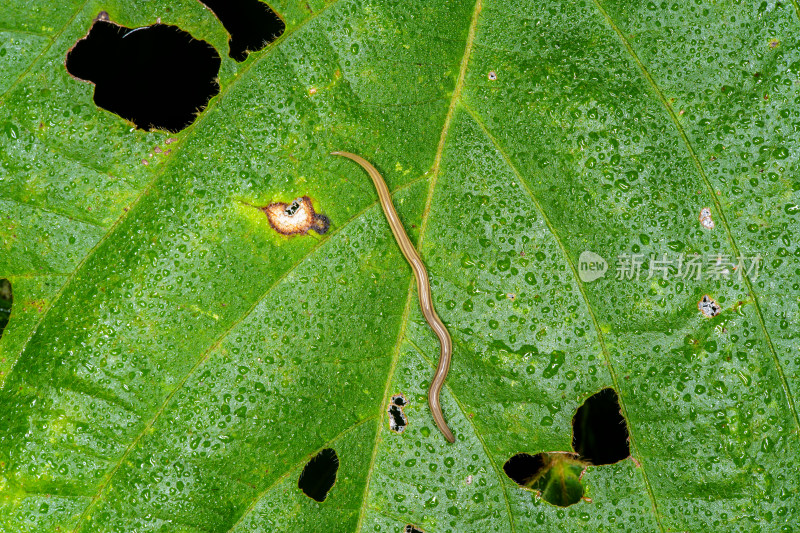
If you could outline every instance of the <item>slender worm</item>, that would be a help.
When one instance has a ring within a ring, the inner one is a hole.
[[[439,398],[442,387],[449,369],[452,353],[452,342],[448,331],[436,313],[432,303],[430,286],[426,269],[418,253],[409,239],[394,208],[389,190],[380,174],[368,161],[357,155],[347,152],[335,151],[331,155],[339,155],[352,160],[362,166],[372,179],[377,190],[382,208],[398,244],[415,275],[418,291],[420,308],[427,322],[440,341],[440,356],[437,370],[429,388],[428,401],[433,418],[438,428],[449,442],[455,442],[455,437],[447,425],[443,416]]]

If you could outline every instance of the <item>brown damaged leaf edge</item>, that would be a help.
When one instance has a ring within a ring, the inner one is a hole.
[[[263,207],[241,202],[245,205],[259,209],[266,215],[271,226],[278,233],[288,236],[300,234],[307,234],[310,229],[321,235],[326,233],[330,226],[330,221],[327,216],[315,212],[311,199],[307,196],[297,198],[290,204],[282,202],[275,202]]]
[[[452,342],[448,331],[436,313],[432,303],[430,286],[426,269],[418,253],[409,239],[402,225],[392,202],[390,193],[383,179],[374,166],[360,156],[347,152],[335,151],[330,155],[338,155],[352,160],[364,168],[372,179],[377,190],[382,208],[397,242],[414,273],[417,284],[420,308],[427,322],[440,341],[440,356],[437,370],[429,388],[428,401],[433,418],[438,428],[449,442],[453,443],[456,439],[445,421],[443,416],[439,399],[441,389],[449,369],[452,353]]]

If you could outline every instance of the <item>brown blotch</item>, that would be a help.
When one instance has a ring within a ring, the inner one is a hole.
[[[319,234],[325,234],[331,225],[328,217],[315,212],[311,200],[307,195],[296,199],[289,204],[282,202],[274,202],[264,207],[256,207],[265,213],[272,228],[279,233],[286,236],[301,234],[307,234],[310,229]]]
[[[704,316],[711,318],[717,316],[721,311],[721,306],[712,298],[706,294],[701,299],[698,303],[698,308]]]

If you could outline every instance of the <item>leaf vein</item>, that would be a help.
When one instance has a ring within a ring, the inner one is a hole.
[[[625,403],[622,396],[618,378],[615,370],[600,326],[583,284],[579,277],[577,269],[564,244],[541,205],[539,201],[528,184],[498,141],[488,130],[485,125],[471,108],[465,103],[461,103],[465,109],[489,140],[530,197],[536,209],[542,217],[548,229],[556,241],[569,266],[585,304],[596,333],[598,341],[615,388],[618,393],[619,403],[628,428],[628,432],[631,446],[636,450],[636,455],[641,458],[633,433]],[[661,532],[664,533],[664,527],[661,522],[654,493],[642,460],[639,461],[645,487],[651,502],[654,517]]]
[[[742,257],[723,210],[721,203],[714,192],[714,188],[703,167],[687,135],[676,114],[658,85],[638,56],[625,36],[598,0],[593,0],[596,6],[639,68],[643,76],[656,94],[680,136],[693,163],[697,169],[718,214],[727,239],[735,257]],[[795,407],[795,401],[793,397],[783,368],[766,325],[760,303],[747,272],[742,269],[742,276],[749,293],[752,298],[759,325],[763,333],[779,378],[795,427],[795,433],[800,439],[800,418]]]
[[[57,210],[47,208],[42,206],[6,196],[0,196],[0,202],[3,201],[16,204],[31,209],[46,212],[69,220],[76,223],[90,226],[101,229],[107,229],[107,227],[94,222],[72,216]]]
[[[299,461],[287,469],[282,475],[277,478],[267,487],[257,495],[257,496],[228,531],[228,533],[232,533],[254,509],[259,502],[276,486],[290,475],[294,471],[333,443],[338,440],[351,431],[376,418],[378,414],[374,414],[348,427],[326,442],[316,450],[303,456]]]
[[[89,3],[90,0],[85,0],[84,2],[75,12],[59,31],[52,36],[49,43],[21,74],[17,78],[1,96],[0,94],[0,108],[4,103],[6,98],[31,71],[33,68],[50,49],[57,40]]]
[[[164,412],[178,391],[182,389],[191,376],[207,361],[209,357],[220,345],[225,338],[263,302],[265,298],[307,259],[317,252],[325,243],[330,242],[331,238],[367,212],[378,205],[376,201],[361,210],[343,224],[332,231],[327,238],[319,240],[311,249],[284,273],[258,298],[254,302],[251,307],[229,326],[203,354],[183,378],[165,398],[153,416],[134,439],[101,483],[96,494],[81,516],[73,529],[73,533],[77,532],[102,494],[109,485],[111,480],[141,439],[149,431]],[[393,194],[414,184],[422,178],[418,178],[395,190]]]
[[[469,417],[465,408],[450,386],[446,381],[444,386],[450,393],[464,418],[471,426],[476,437],[480,442],[489,461],[497,477],[503,496],[512,532],[516,531],[515,527],[514,516],[512,512],[506,486],[505,478],[501,473],[493,456],[490,452],[486,443],[477,428],[473,420]],[[432,368],[436,368],[435,362],[428,358],[420,348],[410,338],[406,336],[406,340],[413,348]]]

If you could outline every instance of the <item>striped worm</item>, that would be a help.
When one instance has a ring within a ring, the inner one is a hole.
[[[352,160],[364,168],[372,179],[376,188],[383,211],[399,246],[414,273],[417,284],[420,308],[427,322],[440,341],[440,356],[437,370],[429,388],[428,401],[433,418],[438,428],[449,442],[453,443],[456,439],[444,420],[439,399],[441,389],[449,369],[452,352],[452,342],[448,331],[436,313],[432,303],[430,286],[426,269],[418,253],[409,239],[394,208],[389,190],[380,174],[368,161],[357,155],[347,152],[336,151],[331,154],[342,156]]]

